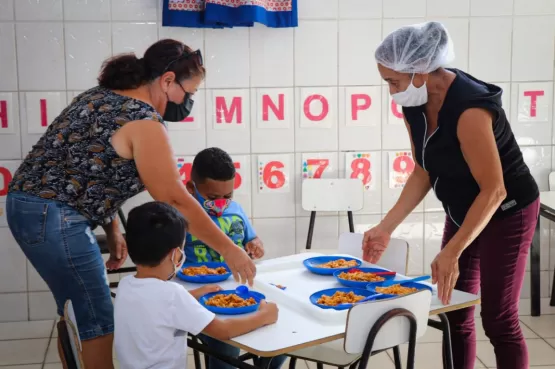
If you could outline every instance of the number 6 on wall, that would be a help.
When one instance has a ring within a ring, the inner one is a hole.
[[[289,192],[289,157],[286,155],[260,155],[258,158],[258,184],[259,192],[262,193]]]

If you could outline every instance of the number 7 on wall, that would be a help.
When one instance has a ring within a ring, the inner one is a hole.
[[[310,167],[314,167],[317,169],[313,170],[313,174],[312,178],[316,179],[321,178],[323,173],[328,166],[329,164],[329,159],[307,159],[306,164]]]

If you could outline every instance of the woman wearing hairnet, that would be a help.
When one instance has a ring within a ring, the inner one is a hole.
[[[380,224],[366,232],[363,243],[364,259],[373,263],[377,262],[389,242],[391,233],[423,199],[432,187],[447,213],[441,250],[432,263],[432,279],[438,286],[438,297],[445,304],[449,303],[454,288],[476,294],[480,291],[482,303],[481,314],[485,332],[494,346],[498,369],[528,369],[528,353],[518,321],[518,306],[528,251],[532,241],[539,210],[538,188],[526,165],[501,104],[502,89],[479,80],[459,70],[444,67],[454,59],[453,46],[446,29],[439,23],[431,22],[401,28],[388,35],[375,52],[380,74],[388,84],[393,100],[402,107],[416,165],[397,202]],[[473,369],[476,353],[476,335],[474,325],[474,306],[447,314],[450,320],[455,368]]]

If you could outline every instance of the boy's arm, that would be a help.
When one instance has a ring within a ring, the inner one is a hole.
[[[255,231],[248,217],[241,206],[237,203],[238,209],[239,207],[239,212],[244,224],[244,243],[245,245],[253,240],[257,238],[256,232]]]

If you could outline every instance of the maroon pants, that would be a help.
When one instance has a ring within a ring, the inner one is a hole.
[[[459,260],[460,275],[454,288],[474,294],[481,292],[481,314],[483,327],[487,336],[494,347],[498,369],[528,369],[528,352],[520,327],[518,313],[519,301],[528,253],[532,241],[539,212],[539,198],[529,206],[502,219],[492,219],[476,240],[463,252]],[[473,369],[476,356],[476,335],[474,323],[474,307],[447,313],[451,328],[454,369]],[[447,217],[442,244],[442,249],[459,228]]]

